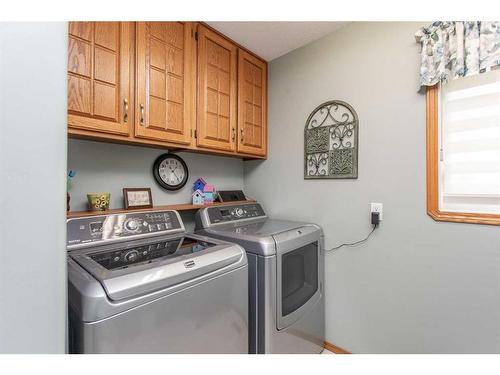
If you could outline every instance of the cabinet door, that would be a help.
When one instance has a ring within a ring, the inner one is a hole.
[[[195,94],[194,83],[194,69],[192,24],[188,22],[138,22],[136,28],[137,80],[137,90],[135,136],[148,139],[184,144],[189,144],[191,140],[191,121],[194,115]]]
[[[238,152],[257,155],[266,155],[267,149],[267,65],[264,61],[260,60],[243,50],[239,48],[238,58]]]
[[[208,148],[233,151],[235,147],[236,127],[236,111],[237,105],[236,101],[237,89],[237,48],[234,44],[200,24],[198,30],[198,87],[197,130],[197,145]]]
[[[128,135],[129,131],[128,122],[134,118],[130,116],[129,109],[133,91],[132,82],[130,78],[131,66],[131,23],[125,22],[69,22],[68,74],[68,125],[73,128],[90,130],[99,132]]]

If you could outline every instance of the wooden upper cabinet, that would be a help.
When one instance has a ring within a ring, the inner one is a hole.
[[[267,154],[267,64],[263,61],[255,57],[242,49],[239,49],[238,54],[238,152],[263,156]]]
[[[188,22],[136,22],[136,33],[137,76],[136,85],[136,114],[135,133],[136,137],[182,144],[189,144],[191,140],[191,123],[194,119],[195,103],[195,69],[193,24]]]
[[[133,96],[133,87],[131,77],[131,22],[69,22],[68,70],[68,125],[72,128],[115,134],[125,135],[129,134],[130,108],[130,101]]]
[[[234,151],[236,140],[237,92],[237,48],[233,43],[202,25],[198,25],[198,82],[197,86],[198,92],[197,119],[197,145],[202,147],[230,151]]]
[[[249,158],[265,158],[267,154],[267,66],[265,62],[208,26],[197,22],[69,22],[68,62],[68,134],[72,137],[189,150]]]

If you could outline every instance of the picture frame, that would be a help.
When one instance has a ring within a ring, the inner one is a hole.
[[[151,208],[153,207],[152,193],[150,188],[123,188],[124,206],[126,210],[132,209],[136,209]]]

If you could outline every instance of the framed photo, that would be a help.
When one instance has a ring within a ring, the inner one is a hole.
[[[123,188],[124,203],[125,209],[132,209],[151,208],[153,207],[152,194],[150,188]]]

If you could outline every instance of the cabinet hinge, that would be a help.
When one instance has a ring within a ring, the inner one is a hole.
[[[197,136],[197,130],[195,129],[196,130],[191,130],[191,134],[193,138],[194,137],[196,140]]]
[[[198,40],[198,33],[197,30],[194,34],[195,40]]]

